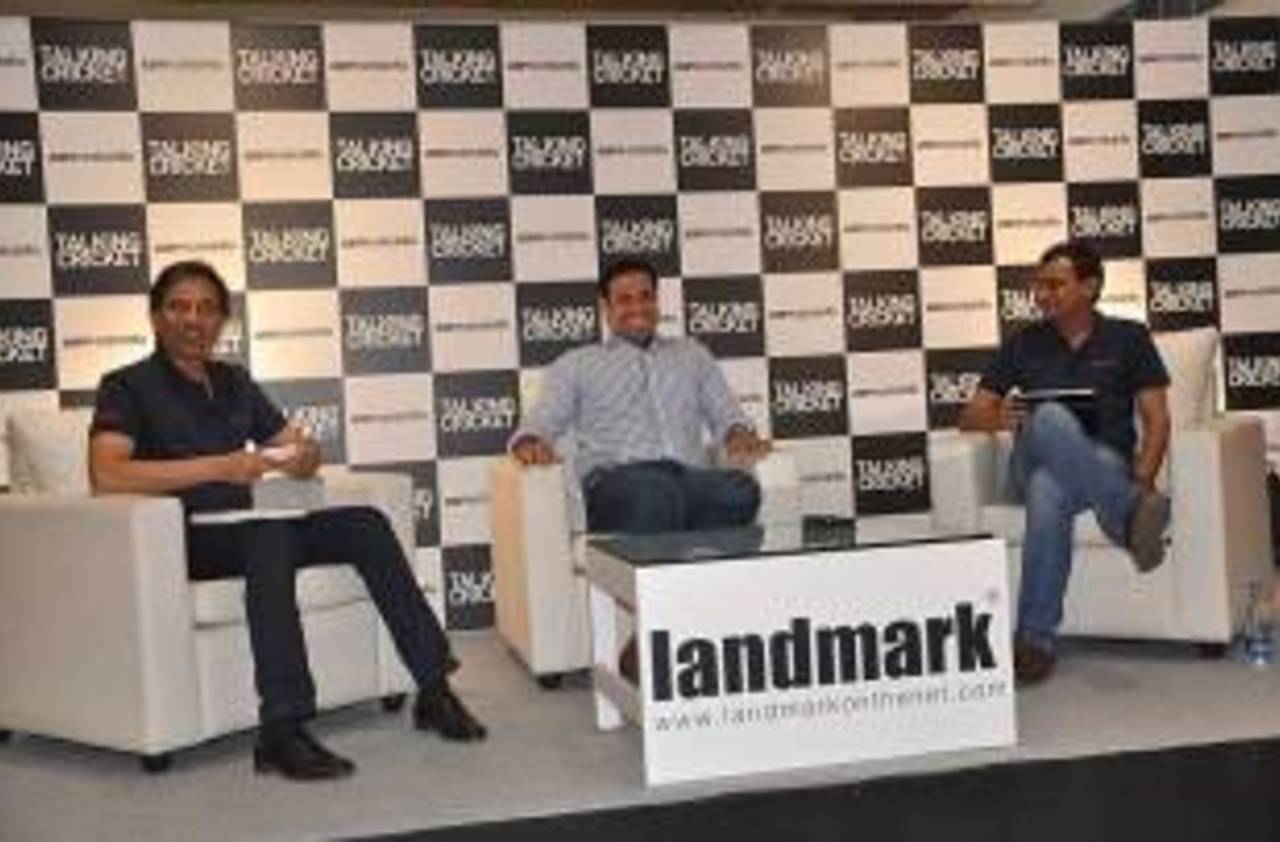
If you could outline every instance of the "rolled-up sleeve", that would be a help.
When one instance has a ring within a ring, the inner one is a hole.
[[[136,441],[142,424],[142,409],[136,396],[125,379],[117,373],[107,373],[100,381],[96,394],[94,410],[89,431],[90,437],[99,433],[108,432],[118,433]]]
[[[1170,378],[1163,360],[1155,345],[1150,332],[1145,327],[1139,326],[1135,333],[1130,351],[1127,356],[1131,369],[1131,389],[1137,393],[1149,388],[1161,388],[1170,386]]]

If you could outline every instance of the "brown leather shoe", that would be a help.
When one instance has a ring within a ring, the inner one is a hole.
[[[1056,663],[1056,656],[1050,651],[1026,640],[1019,640],[1014,642],[1014,671],[1016,683],[1020,686],[1033,686],[1041,683],[1048,679],[1053,671]]]
[[[633,685],[639,686],[638,649],[636,640],[633,635],[624,646],[619,655],[618,669],[623,678]]]

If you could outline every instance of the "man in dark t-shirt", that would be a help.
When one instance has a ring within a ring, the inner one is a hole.
[[[1086,508],[1093,511],[1103,532],[1116,544],[1127,547],[1139,572],[1152,570],[1163,562],[1163,533],[1169,517],[1169,499],[1153,487],[1167,448],[1170,427],[1166,395],[1169,378],[1147,328],[1138,322],[1104,316],[1095,309],[1103,281],[1102,261],[1091,248],[1075,241],[1055,245],[1043,254],[1032,289],[1044,317],[1003,342],[959,419],[961,429],[994,432],[1008,429],[1016,435],[1009,470],[1027,505],[1013,669],[1020,683],[1033,684],[1045,680],[1053,670],[1055,645],[1071,565],[1074,517]],[[1143,431],[1139,439],[1133,425],[1135,406]]]
[[[95,493],[165,494],[180,497],[186,515],[251,508],[250,485],[271,469],[299,478],[312,477],[321,463],[318,444],[302,430],[290,424],[243,368],[211,360],[212,349],[229,312],[229,291],[214,269],[205,263],[190,261],[173,264],[160,273],[149,295],[156,350],[149,357],[103,376],[90,432],[90,478]],[[418,587],[386,517],[370,506],[323,509],[294,519],[247,519],[237,522],[186,526],[189,575],[194,579],[244,577],[247,622],[260,702],[260,726],[254,768],[302,781],[341,777],[354,772],[354,764],[326,749],[303,726],[315,712],[315,689],[308,665],[294,582],[298,567],[315,564],[352,564],[361,576],[420,692],[413,710],[416,726],[455,740],[483,739],[486,731],[451,691],[446,674],[457,666],[444,633]]]

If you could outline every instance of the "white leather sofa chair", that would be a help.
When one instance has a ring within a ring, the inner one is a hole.
[[[86,465],[87,413],[72,411],[14,414],[7,423],[12,493],[0,496],[0,737],[17,730],[140,754],[148,772],[169,767],[173,751],[257,724],[257,703],[240,579],[192,582],[187,579],[182,508],[175,498],[119,495],[89,496]],[[298,596],[320,710],[379,697],[390,711],[399,708],[412,684],[356,572],[350,567],[305,568],[298,577]],[[411,480],[403,475],[337,472],[322,475],[324,505],[365,504],[382,509],[412,560]]]
[[[1150,573],[1138,574],[1125,551],[1105,538],[1091,512],[1079,514],[1074,526],[1075,556],[1064,607],[1063,634],[1079,636],[1180,640],[1208,644],[1206,651],[1220,651],[1241,625],[1251,581],[1270,589],[1273,575],[1263,427],[1259,419],[1242,415],[1214,416],[1213,360],[1217,336],[1209,330],[1157,335],[1156,342],[1173,381],[1168,394],[1174,431],[1160,483],[1171,496],[1172,512],[1165,565]],[[935,526],[949,530],[990,532],[1008,541],[1012,592],[1017,594],[1025,512],[1011,494],[1006,468],[1012,439],[1007,435],[937,433],[931,442],[931,486]]]
[[[500,637],[544,688],[557,687],[565,673],[587,668],[591,661],[590,623],[584,566],[586,533],[585,511],[578,483],[568,463],[523,468],[512,457],[497,459],[491,470],[489,503],[497,628]],[[795,464],[791,457],[775,451],[753,468],[762,488],[762,501],[757,523],[800,523],[799,488]]]

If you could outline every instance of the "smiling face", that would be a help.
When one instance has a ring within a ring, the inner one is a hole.
[[[180,362],[202,362],[210,357],[226,318],[221,308],[217,289],[211,281],[195,275],[182,277],[170,287],[158,310],[151,311],[151,320],[157,343],[170,358]]]
[[[1071,260],[1065,257],[1058,257],[1041,265],[1033,282],[1033,290],[1036,302],[1045,318],[1060,325],[1077,321],[1092,311],[1098,290],[1097,279],[1079,277]]]
[[[605,313],[609,328],[614,333],[637,337],[651,336],[655,333],[659,320],[659,311],[655,280],[644,271],[630,270],[617,275],[609,282],[607,295],[604,299]]]

